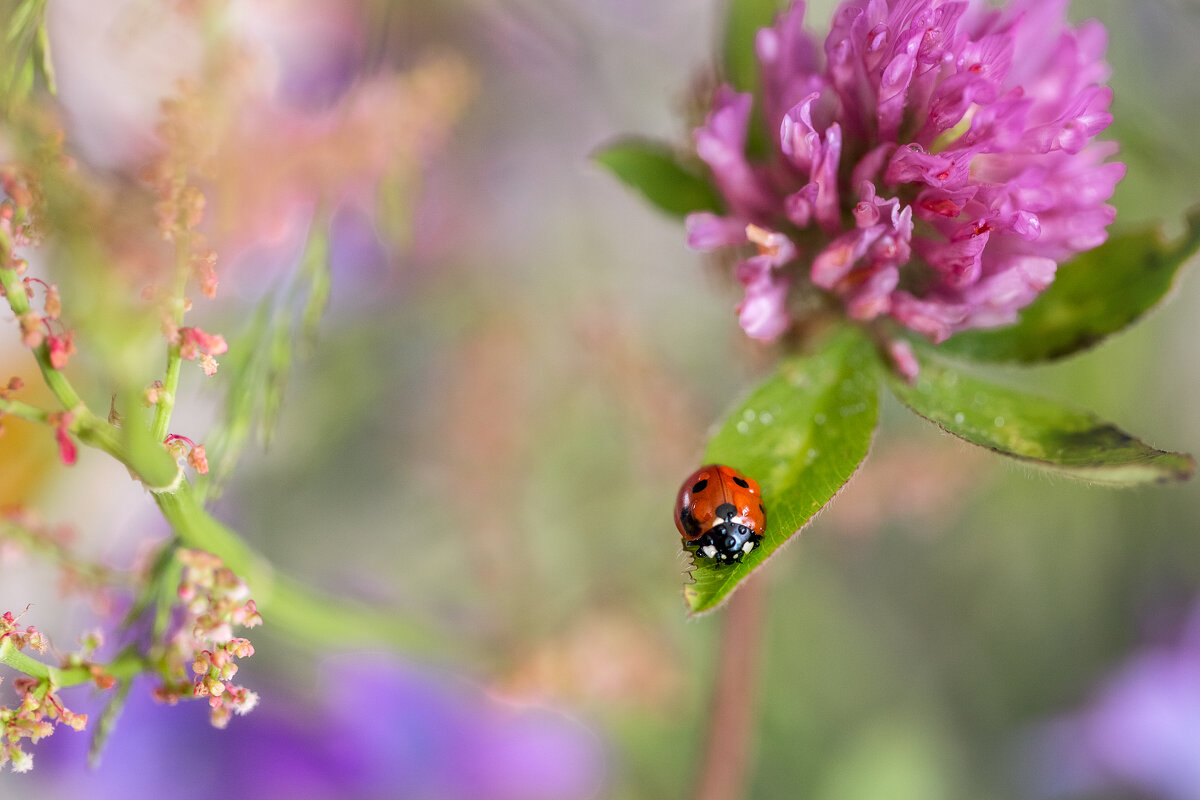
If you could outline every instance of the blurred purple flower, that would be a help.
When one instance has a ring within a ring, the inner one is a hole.
[[[1148,648],[1134,655],[1102,684],[1092,704],[1082,711],[1046,726],[1035,738],[1038,783],[1043,796],[1061,797],[1113,786],[1137,789],[1137,796],[1167,800],[1197,800],[1200,796],[1200,605],[1196,606],[1182,640],[1177,645]]]
[[[84,769],[87,735],[64,731],[36,746],[32,773],[4,776],[17,795],[43,798],[86,797],[95,800],[171,797],[175,800],[203,800],[226,795],[255,800],[274,798],[369,798],[461,800],[583,800],[597,795],[602,783],[603,759],[600,741],[583,726],[553,711],[511,709],[464,685],[458,686],[383,657],[362,659],[345,657],[329,662],[319,682],[320,708],[258,686],[263,701],[253,714],[236,719],[225,731],[212,730],[204,703],[169,707],[153,703],[147,685],[136,685],[95,773]]]
[[[938,342],[963,329],[1006,325],[1053,280],[1057,264],[1102,243],[1116,211],[1107,203],[1125,165],[1105,162],[1116,146],[1092,140],[1109,125],[1105,28],[1093,21],[1072,28],[1065,23],[1066,0],[1016,0],[1003,9],[992,9],[982,0],[849,0],[838,7],[823,47],[802,28],[804,2],[796,2],[756,38],[770,153],[760,162],[746,156],[753,108],[752,97],[720,86],[705,124],[694,132],[697,153],[709,166],[728,207],[726,216],[698,212],[687,219],[689,245],[702,250],[753,243],[761,254],[738,265],[737,276],[747,291],[739,312],[741,325],[752,338],[772,341],[791,325],[789,297],[825,292],[841,301],[850,317],[865,321],[886,315]],[[785,239],[789,248],[767,247],[764,239]]]

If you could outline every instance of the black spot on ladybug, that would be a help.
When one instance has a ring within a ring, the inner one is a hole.
[[[736,484],[742,488],[746,489],[750,488],[748,482],[741,478],[737,476],[733,476],[733,480]]]
[[[702,493],[708,484],[708,479],[702,479],[693,485],[690,493],[695,494]]]
[[[765,514],[765,509],[764,505],[760,503],[759,508],[761,513]]]
[[[715,509],[715,515],[721,519],[728,520],[737,514],[737,509],[732,503],[723,503]]]

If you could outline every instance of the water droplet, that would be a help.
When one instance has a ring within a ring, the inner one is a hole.
[[[1005,424],[1005,418],[1002,416],[998,416],[993,420],[995,427],[1003,427]]]
[[[747,422],[753,422],[756,417],[756,412],[751,409],[746,409],[743,413],[743,419]]]
[[[954,420],[956,424],[963,424],[965,421],[965,415],[961,412],[957,412],[954,416]]]
[[[842,417],[847,417],[855,415],[866,410],[866,404],[861,402],[850,406],[846,406],[839,409],[839,412]]]
[[[764,411],[759,416],[759,420],[761,424],[766,425],[770,425],[773,421],[773,416],[770,412]]]
[[[813,420],[816,425],[821,425],[825,424],[826,420],[826,416],[822,413],[819,413],[814,416]]]
[[[746,434],[749,432],[750,428],[749,424],[745,421],[739,421],[736,426],[737,432],[741,434]]]
[[[818,450],[814,448],[810,448],[806,454],[807,463],[812,463],[816,458],[819,454]]]

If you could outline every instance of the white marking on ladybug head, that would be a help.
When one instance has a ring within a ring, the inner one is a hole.
[[[744,543],[742,548],[742,552],[747,554],[754,548],[755,544],[753,541],[748,541]]]
[[[706,557],[712,558],[717,555],[717,551],[716,547],[710,544],[702,548],[701,551]]]

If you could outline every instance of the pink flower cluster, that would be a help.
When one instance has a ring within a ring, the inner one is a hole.
[[[75,713],[66,708],[55,694],[50,682],[23,676],[12,682],[22,701],[14,708],[0,708],[0,766],[10,762],[14,772],[25,772],[32,768],[32,756],[23,750],[22,741],[27,738],[32,744],[52,734],[57,723],[65,724],[77,731],[83,730],[87,723],[87,715]],[[6,611],[0,618],[0,642],[21,650],[27,647],[40,653],[47,651],[48,644],[42,634],[33,627],[19,625],[20,616]]]
[[[1058,264],[1102,243],[1116,211],[1107,202],[1124,171],[1123,164],[1106,162],[1116,145],[1092,140],[1110,124],[1105,29],[1095,21],[1072,27],[1065,22],[1066,0],[1017,0],[998,10],[982,0],[848,0],[838,7],[823,46],[802,28],[804,3],[796,2],[756,38],[769,152],[761,161],[746,157],[754,104],[752,96],[721,86],[705,124],[694,132],[698,156],[707,163],[725,201],[726,214],[694,213],[687,218],[688,245],[703,250],[751,244],[757,253],[737,264],[736,276],[746,289],[738,317],[748,336],[769,342],[789,328],[799,309],[819,298],[836,302],[853,319],[867,321],[887,315],[936,342],[965,329],[1006,325],[1053,280]]]
[[[261,624],[262,620],[245,584],[215,556],[205,552],[183,549],[176,554],[185,567],[178,594],[184,605],[184,616],[164,658],[165,683],[156,692],[157,699],[173,704],[186,695],[209,698],[211,724],[221,729],[227,725],[233,713],[244,714],[252,710],[258,702],[257,694],[231,682],[239,668],[234,659],[253,656],[254,647],[246,638],[233,637],[233,626],[254,627]],[[188,681],[185,671],[186,664],[191,666],[194,678]]]
[[[181,357],[187,360],[199,360],[205,374],[210,376],[216,373],[218,364],[213,357],[228,352],[228,346],[224,338],[218,334],[210,334],[197,327],[180,327],[177,332],[176,340],[179,346]]]

